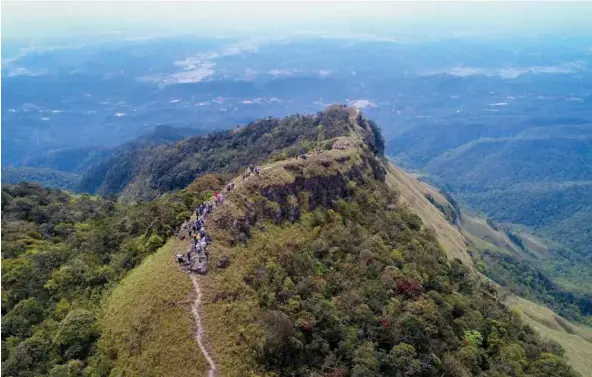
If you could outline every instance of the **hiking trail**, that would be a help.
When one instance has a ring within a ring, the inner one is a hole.
[[[195,301],[191,305],[191,311],[196,324],[195,338],[202,353],[209,364],[208,377],[215,377],[215,373],[217,368],[216,364],[204,344],[203,340],[204,326],[202,322],[202,318],[200,314],[202,301],[202,291],[197,276],[191,268],[185,272],[188,272],[190,278],[196,295]],[[251,177],[255,173],[250,173],[249,175],[241,180],[240,180],[239,176],[232,180],[236,186],[243,185],[247,178]],[[190,225],[186,226],[188,219],[177,233],[178,237],[181,231],[185,232],[188,231],[191,239],[191,230]],[[274,163],[261,170],[266,170],[278,164]],[[216,207],[221,206],[223,202],[216,202]],[[206,211],[204,215],[204,228],[205,224],[206,214],[210,212]],[[184,263],[183,259],[179,259],[179,263]],[[198,209],[196,209],[196,216],[199,216]],[[224,193],[224,188],[222,188],[221,193]],[[209,259],[206,259],[206,263],[209,263]],[[191,260],[189,257],[188,259],[189,263]]]
[[[198,344],[200,349],[207,361],[210,367],[208,373],[208,377],[215,377],[216,365],[202,341],[203,336],[203,332],[202,319],[200,315],[200,309],[202,296],[202,292],[198,282],[198,278],[194,274],[190,274],[196,296],[195,302],[191,305],[191,309],[196,325],[196,329],[195,338]]]

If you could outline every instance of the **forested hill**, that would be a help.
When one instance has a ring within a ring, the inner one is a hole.
[[[409,130],[390,142],[387,153],[394,157],[397,162],[420,172],[430,181],[452,193],[463,207],[519,232],[525,230],[544,240],[548,251],[546,258],[530,262],[543,271],[564,289],[579,294],[589,294],[592,290],[592,174],[592,122],[588,106],[580,106],[580,110],[544,111],[524,111],[525,108],[533,109],[540,105],[529,102],[497,116],[494,120],[463,124],[449,124],[436,122]],[[533,114],[544,114],[543,118],[531,118]]]
[[[190,300],[194,292],[188,276],[178,270],[173,254],[186,249],[190,241],[177,239],[173,232],[197,204],[209,198],[227,182],[216,175],[201,175],[216,168],[223,158],[233,166],[219,169],[225,175],[237,174],[236,187],[205,221],[211,239],[209,274],[198,278],[203,291],[203,322],[206,344],[218,367],[216,376],[434,377],[439,376],[464,377],[574,377],[578,375],[566,362],[562,346],[542,339],[504,304],[498,288],[475,274],[470,258],[461,261],[436,237],[444,226],[442,222],[428,222],[410,211],[419,202],[430,205],[426,198],[418,197],[405,203],[382,156],[382,139],[375,125],[351,108],[335,106],[320,114],[259,121],[239,130],[145,151],[134,162],[128,181],[119,183],[123,194],[157,195],[158,191],[169,191],[150,201],[117,201],[98,196],[74,195],[29,184],[3,186],[2,195],[2,375],[16,377],[205,376],[204,364],[195,342]],[[239,179],[243,164],[261,161],[261,173],[245,180]],[[177,176],[185,167],[202,176],[196,180]],[[199,165],[196,155],[207,159]],[[457,254],[465,244],[456,243]]]
[[[36,182],[44,187],[64,189],[76,192],[79,190],[82,174],[88,169],[102,162],[111,156],[123,153],[132,153],[132,151],[175,142],[204,133],[200,129],[177,127],[166,125],[159,125],[149,133],[115,147],[83,147],[67,148],[45,151],[33,158],[24,158],[14,166],[2,166],[2,183],[15,184],[22,182]]]
[[[151,199],[161,193],[183,188],[198,176],[210,172],[226,175],[231,175],[241,171],[251,164],[259,164],[265,161],[274,161],[296,156],[309,151],[316,145],[322,148],[320,142],[348,134],[351,130],[350,117],[355,116],[355,109],[336,105],[323,112],[313,115],[294,115],[282,119],[272,118],[263,119],[234,130],[214,133],[185,140],[177,143],[164,146],[154,146],[139,150],[125,150],[91,169],[83,176],[79,191],[103,194],[121,194],[123,199]],[[371,134],[378,138],[371,141],[382,152],[384,144],[375,124],[359,115],[358,122],[363,126],[377,131]]]

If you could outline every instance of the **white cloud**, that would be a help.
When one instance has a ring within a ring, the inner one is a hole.
[[[347,102],[348,106],[353,106],[361,109],[366,108],[375,108],[376,104],[372,101],[367,99],[358,99],[352,100],[348,99]]]
[[[512,67],[494,68],[485,68],[465,66],[459,66],[425,72],[424,75],[447,74],[455,76],[464,77],[477,75],[492,76],[498,76],[507,79],[513,79],[527,73],[540,74],[561,74],[574,73],[584,68],[586,63],[579,61],[575,61],[577,62],[565,63],[553,66]]]
[[[6,66],[8,67],[3,67],[3,71],[9,76],[7,77],[24,76],[41,76],[47,74],[47,70],[46,69],[34,70],[22,67],[14,67]]]
[[[184,71],[171,74],[156,74],[144,76],[139,78],[138,81],[157,83],[163,85],[167,85],[189,83],[195,83],[200,82],[207,78],[212,76],[215,72],[214,67],[216,64],[208,61],[201,62],[191,61],[190,63],[184,62],[181,66],[185,69],[190,69]]]
[[[296,69],[274,69],[267,72],[269,75],[276,76],[288,76],[296,74],[301,72],[300,70]]]

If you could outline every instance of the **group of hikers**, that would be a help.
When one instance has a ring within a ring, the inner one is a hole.
[[[177,260],[179,264],[187,264],[192,265],[196,262],[201,263],[207,261],[207,247],[211,242],[211,237],[208,236],[205,231],[205,220],[209,214],[213,212],[214,208],[214,203],[211,201],[200,204],[195,210],[196,216],[196,221],[190,222],[188,217],[185,223],[182,227],[181,232],[186,231],[188,235],[193,241],[193,245],[189,247],[185,256],[180,251],[177,255]],[[216,193],[215,197],[216,205],[221,205],[223,202],[223,198]],[[186,235],[181,235],[182,239],[184,239]]]
[[[254,174],[257,175],[261,174],[260,173],[260,169],[258,166],[250,165],[242,176],[243,180],[244,180]]]
[[[190,269],[200,273],[206,273],[209,254],[207,250],[212,241],[211,237],[205,232],[205,221],[209,214],[213,212],[215,207],[223,205],[225,199],[223,193],[219,192],[214,192],[214,201],[207,201],[198,205],[195,209],[196,220],[191,222],[189,216],[179,230],[180,239],[185,239],[187,235],[193,240],[192,246],[189,247],[185,255],[181,252],[177,253],[177,262],[181,265],[188,265]],[[243,179],[254,174],[259,175],[260,171],[260,167],[251,165],[243,177]],[[225,185],[227,192],[232,191],[235,187],[235,183],[231,181]]]

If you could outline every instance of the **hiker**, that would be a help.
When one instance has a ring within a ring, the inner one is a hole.
[[[255,174],[258,175],[260,174],[260,170],[259,166],[256,166],[255,169]]]
[[[191,249],[189,249],[186,254],[187,256],[188,263],[191,263]]]
[[[181,252],[177,253],[177,261],[179,264],[183,264],[184,262],[183,256]]]

